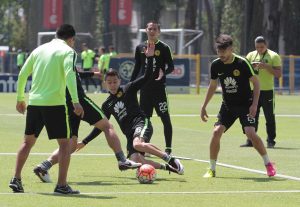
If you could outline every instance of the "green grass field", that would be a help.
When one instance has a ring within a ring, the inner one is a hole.
[[[35,165],[45,159],[57,146],[56,141],[49,141],[44,130],[39,138],[23,170],[24,194],[13,194],[8,186],[14,170],[16,154],[23,137],[25,121],[25,116],[17,114],[15,110],[15,94],[0,94],[0,135],[1,139],[0,152],[0,207],[49,206],[70,206],[75,207],[90,206],[131,206],[181,206],[236,206],[240,207],[269,206],[300,206],[300,170],[299,165],[300,143],[300,96],[276,96],[277,131],[277,144],[275,149],[268,150],[269,156],[276,164],[280,176],[272,178],[262,174],[245,170],[219,166],[217,168],[217,178],[205,180],[202,176],[209,165],[201,160],[208,160],[209,156],[208,148],[213,127],[216,117],[212,115],[207,123],[200,122],[199,109],[205,95],[202,90],[200,95],[169,95],[173,126],[173,147],[174,155],[196,159],[201,161],[189,160],[182,160],[185,167],[185,175],[181,176],[163,171],[157,171],[157,179],[153,184],[147,185],[139,184],[135,177],[135,170],[120,172],[117,168],[117,163],[102,134],[81,151],[72,156],[68,179],[71,186],[75,189],[80,190],[82,194],[74,196],[63,196],[53,194],[58,169],[55,165],[50,172],[54,183],[46,184],[40,182],[32,171]],[[238,122],[223,136],[219,158],[220,163],[262,171],[265,171],[262,160],[256,151],[251,148],[240,148],[239,145],[245,142],[245,137]],[[155,116],[152,120],[154,132],[151,142],[164,149],[163,128],[159,118]],[[214,115],[219,111],[221,96],[216,94],[207,109],[209,114]],[[260,122],[259,134],[265,143],[266,134],[264,117],[261,117]],[[80,130],[80,138],[84,137],[93,128],[82,122]],[[89,94],[91,98],[100,105],[107,95],[99,95]],[[112,122],[117,130],[124,149],[126,141],[112,117]],[[291,180],[283,176],[291,176]],[[159,159],[151,158],[160,161]]]

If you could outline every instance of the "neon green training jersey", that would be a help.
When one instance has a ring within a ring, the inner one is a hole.
[[[271,50],[267,49],[266,53],[261,55],[255,50],[247,54],[246,58],[248,59],[250,63],[255,62],[263,62],[268,64],[274,67],[282,66],[281,59],[279,55],[275,52]],[[260,90],[264,90],[262,91],[269,90],[273,90],[274,88],[274,76],[267,71],[268,70],[260,69],[258,75],[258,76],[260,83]]]
[[[26,82],[29,76],[32,75],[32,82],[31,89],[29,93],[29,105],[44,106],[66,105],[66,86],[68,87],[73,103],[78,103],[77,86],[75,72],[76,52],[70,47],[67,44],[64,40],[58,39],[53,39],[53,40],[36,48],[27,59],[19,74],[18,78],[17,99],[19,101],[24,101],[24,93]]]
[[[81,54],[81,58],[83,61],[83,68],[84,70],[89,69],[91,69],[93,66],[94,62],[95,52],[89,49],[87,50],[82,52]]]

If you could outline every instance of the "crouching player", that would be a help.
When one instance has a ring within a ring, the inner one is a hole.
[[[144,49],[144,52],[147,57],[147,66],[146,73],[140,78],[128,83],[124,87],[120,87],[121,81],[118,73],[111,69],[106,73],[105,82],[109,92],[109,96],[102,106],[104,113],[108,118],[112,115],[114,116],[127,139],[127,144],[128,156],[131,160],[145,164],[149,164],[153,166],[157,169],[167,170],[182,175],[184,172],[184,168],[179,160],[162,151],[154,145],[149,142],[153,132],[153,129],[150,121],[141,109],[138,102],[137,95],[138,90],[149,80],[155,77],[158,81],[163,75],[162,69],[152,70],[154,50],[154,43],[148,43],[147,49]],[[96,137],[101,133],[101,130],[95,128],[82,142],[78,143],[77,148],[78,150],[82,148],[90,141]],[[164,160],[167,164],[161,164],[144,158],[144,153],[148,153],[156,156]]]
[[[112,125],[105,116],[101,109],[90,99],[86,95],[82,87],[81,78],[87,77],[91,77],[94,75],[100,75],[99,72],[80,72],[76,71],[77,88],[79,101],[82,106],[84,110],[84,114],[82,117],[78,116],[74,113],[69,92],[67,91],[67,98],[66,98],[69,111],[69,118],[71,127],[72,139],[70,139],[70,149],[72,154],[77,147],[78,133],[81,119],[82,120],[94,126],[98,129],[104,132],[108,144],[113,150],[118,161],[118,166],[120,170],[134,169],[140,167],[142,163],[136,163],[126,158],[122,150],[121,146],[120,141]],[[34,169],[34,173],[39,177],[41,181],[46,182],[46,183],[51,182],[50,176],[48,171],[54,164],[58,163],[58,149],[52,153],[49,158],[38,165]],[[70,194],[71,189],[61,189],[62,193]]]

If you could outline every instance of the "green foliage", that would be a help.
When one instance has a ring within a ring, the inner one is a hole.
[[[96,22],[94,34],[96,41],[97,45],[103,45],[102,41],[102,37],[104,29],[104,25],[103,10],[103,0],[97,0],[96,3],[95,11],[96,15]]]
[[[225,4],[222,16],[221,25],[221,33],[225,33],[231,35],[234,41],[234,48],[235,52],[240,53],[241,37],[243,25],[243,14],[242,1],[238,0],[225,0]]]
[[[27,3],[26,1],[12,0],[4,0],[0,2],[0,20],[1,18],[0,25],[0,30],[1,32],[4,36],[4,38],[0,40],[0,44],[5,45],[13,46],[17,48],[25,48],[26,46],[26,19],[24,13],[24,5],[25,7]]]

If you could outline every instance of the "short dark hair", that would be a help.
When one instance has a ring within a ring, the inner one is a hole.
[[[148,25],[152,23],[152,24],[156,24],[157,26],[159,31],[160,31],[160,27],[161,27],[160,23],[154,20],[149,21],[146,25],[146,28],[148,28]]]
[[[57,29],[56,33],[56,37],[60,39],[66,40],[75,36],[76,34],[75,30],[73,26],[68,24],[63,24]]]
[[[101,51],[105,53],[106,51],[105,47],[104,46],[100,46],[102,47],[99,47],[100,51]]]
[[[115,70],[112,68],[108,68],[110,69],[106,72],[104,80],[106,80],[108,76],[114,77],[115,75],[119,80],[120,78],[119,73]]]
[[[216,38],[215,43],[215,45],[217,49],[222,49],[220,50],[226,49],[231,46],[233,45],[233,41],[231,36],[226,34],[221,34]]]
[[[255,43],[262,43],[266,44],[266,41],[264,37],[263,36],[259,36],[255,38]]]

